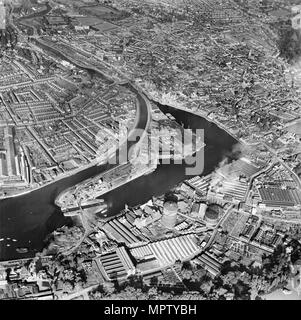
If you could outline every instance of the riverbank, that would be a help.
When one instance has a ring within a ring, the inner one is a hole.
[[[61,208],[62,212],[64,212],[69,209],[70,205],[64,205],[66,199],[69,199],[70,195],[74,194],[77,192],[77,188],[83,189],[88,188],[88,185],[93,182],[93,180],[97,179],[101,179],[103,175],[108,173],[108,171],[101,173],[99,176],[91,178],[85,181],[84,181],[79,185],[70,188],[63,192],[56,198],[55,203],[57,206]],[[152,166],[144,168],[144,169],[140,171],[136,171],[134,174],[115,184],[110,186],[109,190],[103,190],[99,192],[95,195],[92,196],[95,198],[99,198],[103,195],[116,189],[130,182],[135,180],[140,177],[144,175],[150,174],[152,172],[156,170],[157,166],[158,165],[154,164]],[[73,203],[72,203],[71,207],[73,207],[77,204]],[[116,168],[114,168],[110,170],[114,170]],[[78,202],[76,201],[74,200],[74,202]]]
[[[56,197],[63,191],[72,186],[112,168],[108,163],[98,166],[92,166],[83,170],[26,194],[0,201],[0,238],[18,239],[16,243],[0,242],[0,260],[8,260],[32,257],[43,249],[46,236],[63,225],[70,225],[73,221],[64,217],[59,207],[54,204]],[[192,177],[186,175],[186,168],[190,166],[184,160],[182,164],[176,164],[172,163],[167,165],[160,163],[153,173],[141,177],[105,194],[101,197],[108,205],[107,217],[114,217],[122,211],[127,203],[131,207],[145,203],[154,196],[162,195],[170,190],[182,181]],[[170,107],[159,105],[161,111],[172,114],[178,122],[187,128],[196,129],[204,129],[205,135],[205,144],[204,157],[205,161],[203,175],[207,175],[216,169],[225,156],[232,156],[233,147],[237,144],[237,140],[213,123],[195,114]],[[146,127],[150,120],[148,112],[144,110],[137,126],[142,129]],[[28,253],[22,254],[15,251],[19,247],[29,247]],[[142,107],[146,109],[150,106],[146,104]],[[197,152],[196,157],[202,157]],[[144,100],[141,94],[139,99]],[[91,71],[95,72],[92,67]]]
[[[210,117],[206,114],[205,113],[195,112],[178,104],[179,105],[173,106],[172,105],[173,108],[181,110],[191,114],[199,116],[203,118],[207,121],[212,123],[219,127],[221,129],[225,131],[234,138],[234,139],[243,144],[245,144],[245,142],[237,137],[227,128],[222,124],[216,120]],[[157,104],[165,106],[169,106],[169,104],[166,104],[162,101],[154,97],[147,93],[142,90],[149,100]]]
[[[76,61],[70,57],[61,52],[58,52],[57,49],[52,47],[44,42],[41,42],[41,40],[33,39],[36,43],[56,54],[61,57],[73,64],[77,65],[79,67],[84,69],[89,68],[95,72],[100,73],[104,77],[111,80],[108,74],[106,74],[102,69],[102,71],[92,65],[87,66],[81,65]],[[203,118],[209,122],[211,122],[216,125],[221,129],[225,131],[230,135],[236,140],[242,144],[245,144],[245,142],[234,135],[229,129],[219,122],[203,113],[197,113],[189,109],[184,107],[177,104],[172,107],[198,116]],[[159,100],[152,96],[134,81],[131,81],[127,78],[119,71],[114,69],[120,76],[129,80],[124,86],[128,86],[128,85],[132,88],[142,96],[144,95],[148,100],[152,101],[161,105],[165,105],[163,101],[159,101]]]
[[[60,176],[51,181],[44,183],[44,184],[37,187],[29,188],[19,193],[10,195],[5,197],[0,197],[0,201],[9,199],[19,197],[38,190],[54,183],[56,183],[65,178],[73,175],[79,172],[87,169],[94,166],[100,166],[106,163],[106,159],[105,159],[101,161],[93,161],[90,163],[79,168],[73,170],[69,172],[67,172],[60,174]]]
[[[64,225],[72,225],[72,220],[64,217],[59,207],[55,205],[54,201],[59,194],[66,189],[79,183],[91,177],[93,177],[114,167],[111,163],[106,162],[102,164],[90,165],[84,168],[79,168],[78,172],[63,177],[57,181],[53,181],[46,185],[30,191],[18,196],[8,198],[0,201],[0,238],[9,239],[16,239],[19,241],[12,243],[7,240],[0,242],[0,261],[14,259],[31,257],[42,250],[44,245],[44,240],[49,233]],[[147,130],[151,120],[149,102],[136,91],[139,102],[139,116],[137,121],[135,121],[137,129],[143,130]],[[128,149],[143,139],[137,141],[132,138],[126,146]],[[19,253],[15,251],[19,247],[29,248],[27,253]]]
[[[131,142],[128,149],[134,144],[139,145],[145,136],[151,122],[151,108],[150,103],[146,95],[134,85],[130,83],[125,83],[121,85],[137,95],[136,115],[135,118],[134,123],[127,137],[126,137],[121,141],[119,143],[119,149],[126,145],[127,141]],[[105,164],[106,162],[110,163],[110,158],[114,156],[118,152],[117,148],[113,147],[108,152],[107,156],[99,161],[99,157],[88,164],[81,167],[73,170],[70,172],[63,173],[58,177],[51,181],[47,182],[39,187],[31,188],[20,193],[10,195],[6,197],[0,197],[0,201],[3,200],[20,196],[30,193],[60,180],[96,165],[100,166]],[[91,70],[101,77],[104,78],[113,83],[113,80],[108,78],[108,75],[104,74],[91,65],[89,70]],[[144,129],[143,133],[139,140],[135,142],[132,140],[132,136],[136,137],[136,129]],[[80,65],[79,65],[74,61],[68,58],[68,62],[69,61],[78,67],[84,69],[88,69]],[[54,49],[49,47],[48,49],[53,50],[57,55],[64,56],[58,52]],[[141,123],[141,119],[144,120],[146,114],[147,118],[144,124]]]
[[[0,201],[0,238],[6,238],[8,237],[19,240],[15,243],[12,243],[10,247],[6,247],[6,241],[0,242],[0,260],[7,260],[31,257],[43,249],[44,244],[44,240],[49,233],[61,226],[72,222],[65,218],[60,210],[54,203],[55,199],[60,192],[78,183],[103,172],[111,168],[107,165],[102,166],[92,167],[35,191],[19,197],[4,200]],[[133,207],[137,205],[145,203],[154,196],[162,195],[170,190],[182,181],[191,177],[186,175],[186,169],[188,166],[184,160],[181,165],[172,163],[167,165],[160,163],[155,171],[149,175],[143,176],[101,196],[108,206],[107,217],[113,217],[118,214],[123,210],[126,204]],[[237,141],[215,125],[198,116],[170,107],[169,108],[161,106],[161,111],[172,114],[179,123],[184,123],[185,127],[204,129],[205,131],[204,168],[203,175],[211,173],[219,164],[227,154],[231,154],[233,148]],[[19,254],[14,250],[18,247],[29,247],[29,252],[25,254]],[[196,157],[201,156],[196,153]]]

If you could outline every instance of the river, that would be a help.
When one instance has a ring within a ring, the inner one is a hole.
[[[30,193],[0,201],[0,238],[6,239],[0,242],[0,261],[6,260],[31,257],[43,249],[45,237],[57,228],[65,224],[71,224],[71,220],[65,218],[58,207],[53,203],[59,192],[113,167],[108,165],[94,166],[45,186]],[[162,164],[150,175],[144,176],[106,194],[102,198],[108,203],[108,216],[113,216],[119,213],[126,204],[133,206],[144,203],[153,196],[162,194],[168,191],[186,178],[185,171],[186,166],[184,162],[181,166],[173,164],[167,165]],[[170,107],[157,104],[162,111],[173,115],[177,121],[187,127],[194,129],[205,129],[205,161],[203,174],[207,174],[213,171],[226,154],[231,154],[233,147],[237,142],[234,138],[214,124],[199,116]],[[145,129],[148,119],[147,106],[142,97],[129,83],[132,91],[137,92],[140,109],[140,116],[136,128]],[[15,251],[19,247],[29,247],[29,252],[25,254],[20,254]],[[56,50],[43,46],[47,50],[62,58],[69,60]],[[89,72],[96,73],[90,69]],[[128,147],[132,146],[129,142]]]
[[[107,202],[109,209],[108,216],[116,215],[119,211],[123,209],[125,204],[133,206],[147,202],[153,196],[162,195],[174,187],[182,181],[192,177],[186,175],[185,169],[190,166],[184,163],[182,165],[176,164],[160,164],[156,170],[152,174],[141,177],[109,193],[102,197]],[[178,123],[183,124],[185,128],[198,129],[204,129],[206,146],[204,156],[205,161],[203,175],[206,175],[212,172],[226,156],[230,158],[237,158],[238,155],[235,151],[233,154],[233,147],[237,145],[237,142],[234,138],[214,124],[199,116],[180,110],[170,107],[157,104],[163,112],[172,114],[176,119]],[[202,150],[195,155],[199,158]]]
[[[42,249],[43,245],[43,241],[48,234],[58,227],[66,223],[71,223],[71,219],[65,219],[60,210],[54,203],[55,199],[60,192],[84,180],[94,176],[115,166],[111,164],[107,164],[99,166],[93,166],[75,174],[59,180],[46,186],[32,192],[16,197],[7,199],[0,201],[0,238],[5,239],[4,241],[0,241],[0,260],[16,259],[17,258],[31,256]],[[139,118],[136,124],[136,128],[144,129],[148,122],[148,118],[147,105],[142,97],[138,95]],[[26,254],[18,254],[15,249],[19,247],[27,247],[31,250]],[[128,144],[123,146],[129,148],[136,142],[131,140]],[[130,88],[135,92],[138,93],[134,88]]]
[[[0,201],[0,238],[8,238],[15,239],[18,241],[7,240],[0,242],[0,260],[18,259],[19,258],[30,257],[43,248],[44,240],[48,234],[64,224],[72,223],[70,220],[65,218],[58,207],[54,206],[54,200],[58,193],[71,186],[83,180],[93,176],[108,168],[108,164],[100,167],[92,167],[66,178],[27,194],[21,196]],[[161,164],[154,172],[149,175],[139,178],[103,196],[108,205],[108,216],[113,216],[117,214],[124,208],[125,204],[133,206],[144,203],[149,200],[152,196],[162,194],[168,191],[186,178],[185,173],[186,164],[178,165],[174,164],[166,165]],[[233,147],[237,142],[228,134],[214,124],[201,117],[194,115],[184,111],[160,105],[162,112],[168,112],[175,116],[178,122],[183,123],[185,127],[196,128],[203,128],[205,131],[205,164],[203,174],[207,174],[213,171],[226,154],[230,154]],[[27,247],[31,250],[25,254],[20,254],[15,251],[16,247]],[[9,247],[5,246],[10,243]]]

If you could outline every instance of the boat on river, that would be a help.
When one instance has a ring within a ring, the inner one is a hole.
[[[26,247],[19,247],[21,248],[17,248],[16,251],[19,253],[27,253],[28,252],[28,248]]]

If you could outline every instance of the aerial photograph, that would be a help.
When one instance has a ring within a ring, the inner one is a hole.
[[[126,315],[130,318],[150,314],[195,315],[205,300],[301,300],[301,0],[0,0],[0,300],[91,300],[103,307],[102,315]],[[125,304],[128,300],[138,300],[148,304]]]

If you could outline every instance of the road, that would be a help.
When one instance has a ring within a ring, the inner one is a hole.
[[[82,296],[84,298],[81,300],[89,300],[89,298],[88,293],[93,290],[97,288],[99,285],[97,284],[81,290],[71,294],[59,297],[59,300],[73,300],[77,298]]]

